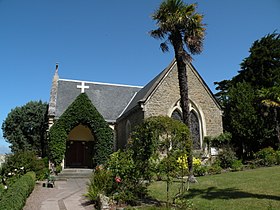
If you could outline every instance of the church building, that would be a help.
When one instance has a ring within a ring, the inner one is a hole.
[[[103,83],[87,81],[73,80],[59,78],[58,73],[58,64],[55,72],[52,83],[48,114],[49,120],[49,128],[53,125],[81,93],[85,93],[88,97],[93,105],[112,129],[114,134],[114,150],[125,147],[130,134],[134,127],[150,117],[159,115],[168,116],[178,120],[182,120],[182,113],[180,105],[180,98],[178,80],[178,75],[176,62],[174,59],[168,66],[147,84],[143,87],[127,85]],[[198,150],[202,150],[202,144],[205,136],[217,136],[223,132],[222,123],[222,114],[221,107],[211,91],[192,64],[188,63],[186,67],[188,76],[188,84],[190,104],[191,131],[194,143],[194,149]],[[91,152],[90,149],[96,140],[95,134],[85,125],[78,123],[68,134],[66,142],[66,150],[64,158],[63,167],[93,167],[89,161]]]

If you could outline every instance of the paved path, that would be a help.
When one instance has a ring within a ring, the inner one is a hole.
[[[29,197],[23,210],[85,210],[94,209],[93,205],[89,203],[87,199],[83,196],[87,190],[87,185],[88,179],[69,179],[66,181],[55,181],[55,188],[48,188],[42,187],[42,181],[36,184],[35,188]]]

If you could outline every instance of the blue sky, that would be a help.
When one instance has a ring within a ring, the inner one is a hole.
[[[149,36],[148,32],[156,27],[151,15],[160,4],[161,0],[104,0],[47,0],[0,0],[0,61],[1,83],[0,118],[1,126],[9,111],[17,106],[21,106],[32,100],[48,101],[49,97],[51,82],[55,69],[55,63],[59,62],[59,74],[60,78],[135,85],[144,85],[154,77],[170,63],[173,57],[173,50],[168,53],[162,53],[159,47],[160,41],[154,39]],[[195,0],[190,0],[185,3],[198,3],[197,11],[205,15],[204,21],[207,25],[207,29],[203,53],[194,57],[194,65],[211,89],[215,92],[214,82],[232,78],[236,74],[243,59],[249,55],[248,50],[254,41],[276,30],[280,33],[280,0]],[[3,138],[1,129],[0,134],[0,153],[7,152],[8,145]]]

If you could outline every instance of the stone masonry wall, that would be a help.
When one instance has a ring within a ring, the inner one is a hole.
[[[180,98],[178,82],[177,69],[177,67],[178,66],[174,65],[170,68],[174,68],[166,75],[166,77],[162,82],[157,88],[147,101],[144,108],[145,112],[145,116],[143,117],[147,118],[153,116],[163,115],[164,116],[169,116],[175,104]]]
[[[144,118],[143,111],[139,108],[138,108],[128,115],[118,121],[117,122],[117,143],[117,149],[124,148],[127,143],[126,128],[126,124],[129,119],[129,121],[131,126],[131,130],[132,132],[134,127],[142,122]]]
[[[204,136],[214,136],[218,135],[223,132],[222,125],[222,117],[220,108],[217,105],[211,94],[207,88],[198,74],[193,70],[191,65],[187,65],[188,78],[189,90],[189,97],[191,101],[195,104],[201,113],[201,116],[205,116],[202,120],[204,130],[203,131]],[[145,104],[145,113],[144,117],[147,118],[151,116],[164,115],[170,116],[174,106],[180,98],[178,80],[177,66],[173,64],[172,68],[163,80],[161,84],[157,87]]]
[[[203,112],[205,117],[206,131],[206,135],[209,136],[216,136],[222,133],[223,132],[222,119],[222,112],[220,108],[217,104],[210,92],[209,93],[210,90],[205,87],[201,78],[195,70],[194,71],[190,65],[186,67],[188,67],[188,71],[189,91],[190,99],[196,103],[201,108]]]

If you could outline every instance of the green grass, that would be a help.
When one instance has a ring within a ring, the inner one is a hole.
[[[212,210],[210,209],[217,210],[221,209],[226,210],[234,209],[235,210],[244,209],[249,210],[266,209],[273,210],[280,209],[280,166],[273,167],[261,168],[238,172],[233,172],[216,175],[200,177],[197,178],[198,182],[197,184],[191,184],[189,191],[185,194],[184,198],[191,201],[194,205],[194,209],[203,210],[203,209]],[[165,182],[155,182],[150,186],[149,191],[152,197],[162,201],[166,201],[166,187]],[[176,194],[180,183],[174,183],[171,187],[171,194]]]

